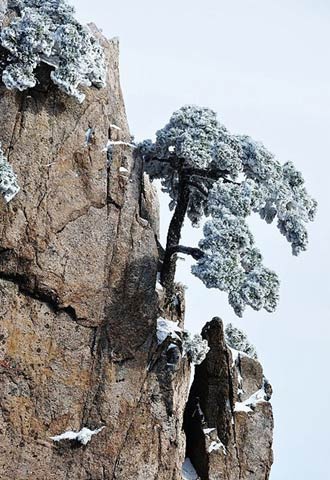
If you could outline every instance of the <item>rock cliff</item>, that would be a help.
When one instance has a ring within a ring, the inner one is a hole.
[[[168,340],[157,346],[156,335],[157,318],[161,313],[161,293],[155,289],[158,259],[157,239],[159,222],[156,194],[143,173],[141,164],[133,155],[119,78],[118,41],[106,39],[93,27],[106,51],[108,67],[107,89],[86,89],[86,101],[81,105],[58,90],[49,80],[49,66],[40,67],[38,87],[24,92],[13,92],[0,85],[0,138],[5,153],[19,178],[21,191],[12,202],[0,204],[0,480],[92,479],[97,480],[180,480],[187,434],[187,453],[202,479],[267,479],[271,461],[272,415],[269,402],[261,402],[249,412],[233,412],[237,398],[237,381],[239,370],[244,378],[244,393],[249,396],[262,386],[262,373],[260,365],[243,357],[233,367],[230,353],[224,343],[221,324],[215,320],[204,329],[204,335],[210,342],[211,350],[204,364],[198,367],[187,407],[191,369],[187,358],[178,352],[174,368],[168,364]],[[104,427],[86,446],[74,440],[55,442],[50,438],[68,430],[97,429]],[[170,317],[184,323],[184,302],[182,291],[178,289],[178,302]],[[208,454],[216,430],[215,444],[221,439],[227,453],[216,447]],[[109,140],[114,142],[110,159],[105,148]],[[204,419],[194,413],[197,405]],[[182,427],[185,409],[185,433]],[[206,428],[215,430],[203,434]]]
[[[210,351],[206,359],[200,366],[196,366],[196,371],[185,413],[184,426],[187,438],[187,453],[202,480],[268,480],[273,459],[272,452],[273,417],[270,401],[272,391],[271,387],[263,375],[263,370],[259,362],[240,352],[231,349],[225,344],[222,321],[216,317],[204,327],[202,334],[208,340]]]

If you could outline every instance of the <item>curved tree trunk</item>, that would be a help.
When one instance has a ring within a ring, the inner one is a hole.
[[[177,254],[172,251],[178,246],[180,242],[182,229],[184,224],[184,220],[187,212],[189,201],[189,188],[183,176],[182,178],[181,176],[179,184],[179,190],[176,207],[171,221],[169,227],[166,247],[162,270],[161,273],[161,282],[165,289],[167,302],[171,302],[173,297],[174,289],[174,284],[176,269]]]

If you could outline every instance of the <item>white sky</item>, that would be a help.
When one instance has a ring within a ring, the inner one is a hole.
[[[84,22],[95,21],[109,37],[119,36],[121,40],[121,76],[131,130],[138,139],[149,138],[166,123],[174,110],[187,103],[195,103],[213,108],[223,123],[233,132],[248,134],[264,143],[282,162],[291,160],[303,171],[309,190],[320,203],[318,219],[310,228],[310,250],[298,258],[291,257],[290,247],[274,226],[268,226],[257,219],[252,222],[259,246],[264,253],[265,263],[276,270],[282,281],[280,308],[275,314],[249,311],[242,320],[237,321],[221,292],[206,290],[202,283],[189,273],[189,262],[180,264],[179,278],[190,287],[187,293],[187,327],[197,331],[216,314],[226,322],[233,321],[245,330],[257,348],[266,373],[274,388],[273,405],[276,425],[275,438],[275,462],[270,480],[323,480],[328,479],[330,383],[328,379],[329,319],[330,302],[329,275],[330,222],[328,211],[329,172],[328,143],[330,135],[330,70],[329,55],[330,33],[330,3],[326,0],[197,0],[135,1],[75,0],[78,15]],[[200,233],[187,228],[186,237],[191,245],[198,242]],[[169,217],[163,201],[164,230]]]

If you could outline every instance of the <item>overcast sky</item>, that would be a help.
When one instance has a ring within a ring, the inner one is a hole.
[[[291,159],[304,174],[308,189],[320,203],[317,221],[310,227],[310,249],[297,259],[291,256],[290,247],[275,227],[267,225],[256,219],[251,223],[266,264],[276,270],[282,281],[280,306],[275,314],[249,311],[242,320],[237,320],[227,303],[226,296],[220,292],[207,290],[200,281],[189,274],[189,262],[180,263],[179,279],[189,286],[187,293],[187,327],[197,331],[216,314],[226,322],[233,321],[247,332],[256,346],[266,374],[274,388],[273,405],[276,425],[275,438],[275,462],[270,480],[323,480],[328,479],[330,382],[328,376],[330,326],[329,256],[330,238],[329,202],[330,72],[329,52],[330,38],[330,3],[326,0],[167,0],[163,2],[148,0],[75,0],[75,4],[80,18],[85,22],[95,21],[108,37],[119,36],[121,43],[121,77],[131,131],[138,139],[149,138],[167,122],[172,112],[184,104],[194,103],[213,108],[223,123],[234,133],[248,134],[264,143],[282,163]],[[186,229],[186,237],[190,245],[198,242],[201,232]],[[162,202],[164,232],[168,218],[166,203]]]

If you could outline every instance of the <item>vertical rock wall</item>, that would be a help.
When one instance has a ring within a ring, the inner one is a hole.
[[[273,423],[272,408],[269,402],[271,395],[271,387],[265,379],[260,363],[244,354],[230,349],[225,344],[222,321],[216,317],[203,328],[203,337],[207,339],[211,349],[202,365],[196,367],[195,379],[191,389],[186,411],[184,424],[187,437],[187,454],[202,480],[268,480],[273,459],[272,450]]]
[[[117,40],[108,41],[99,35],[106,51],[109,75],[106,90],[87,89],[85,102],[81,105],[65,95],[49,82],[49,69],[45,66],[39,70],[40,82],[38,88],[21,93],[0,88],[0,138],[5,152],[19,179],[22,192],[9,204],[0,205],[0,437],[0,479],[135,479],[181,479],[181,465],[184,454],[184,437],[181,422],[189,382],[186,361],[181,362],[177,372],[163,374],[164,361],[155,344],[155,328],[158,311],[158,298],[155,288],[158,257],[155,234],[157,212],[152,207],[154,193],[147,181],[142,182],[142,165],[133,159],[131,146],[121,144],[113,145],[112,159],[107,159],[106,145],[109,140],[130,143],[130,138],[119,80]],[[69,430],[94,429],[104,425],[105,429],[85,447],[69,442],[53,443],[49,437]],[[85,134],[90,127],[94,133],[87,145]],[[172,393],[172,408],[168,409],[168,397]]]
[[[40,67],[38,87],[26,92],[10,92],[0,85],[0,138],[3,148],[19,179],[21,191],[10,204],[0,203],[0,480],[7,480],[88,480],[180,480],[182,463],[185,456],[185,436],[182,427],[190,374],[187,358],[178,356],[175,368],[168,366],[167,342],[158,347],[155,338],[157,316],[166,314],[183,325],[184,303],[182,289],[178,290],[177,311],[165,312],[161,309],[161,292],[155,290],[158,259],[156,236],[159,228],[157,200],[139,161],[133,157],[119,77],[118,40],[108,41],[93,27],[106,51],[109,73],[106,90],[87,89],[85,102],[81,105],[60,92],[49,80],[49,66]],[[230,367],[230,355],[222,342],[220,329],[209,337],[215,346],[206,363],[198,369],[191,400],[199,388],[204,391],[202,409],[206,415],[207,425],[215,426],[223,441],[227,441],[233,463],[231,477],[224,476],[224,463],[220,456],[203,456],[199,468],[200,442],[205,440],[204,436],[193,441],[197,416],[189,417],[190,401],[187,410],[188,453],[206,479],[251,479],[268,478],[249,474],[243,468],[256,454],[261,464],[268,464],[270,448],[268,435],[259,453],[250,449],[251,431],[267,418],[270,426],[271,412],[266,404],[258,408],[259,414],[235,416],[235,433],[240,455],[229,446],[234,432],[224,406],[235,397],[235,372]],[[71,430],[77,431],[84,427],[94,429],[106,427],[85,446],[73,441],[53,442],[50,437]],[[225,369],[210,382],[210,362]],[[106,146],[109,139],[120,143],[113,145],[112,155],[107,155]],[[6,2],[0,0],[0,14],[5,11]],[[213,406],[215,391],[221,408]],[[86,131],[93,133],[86,144]]]

